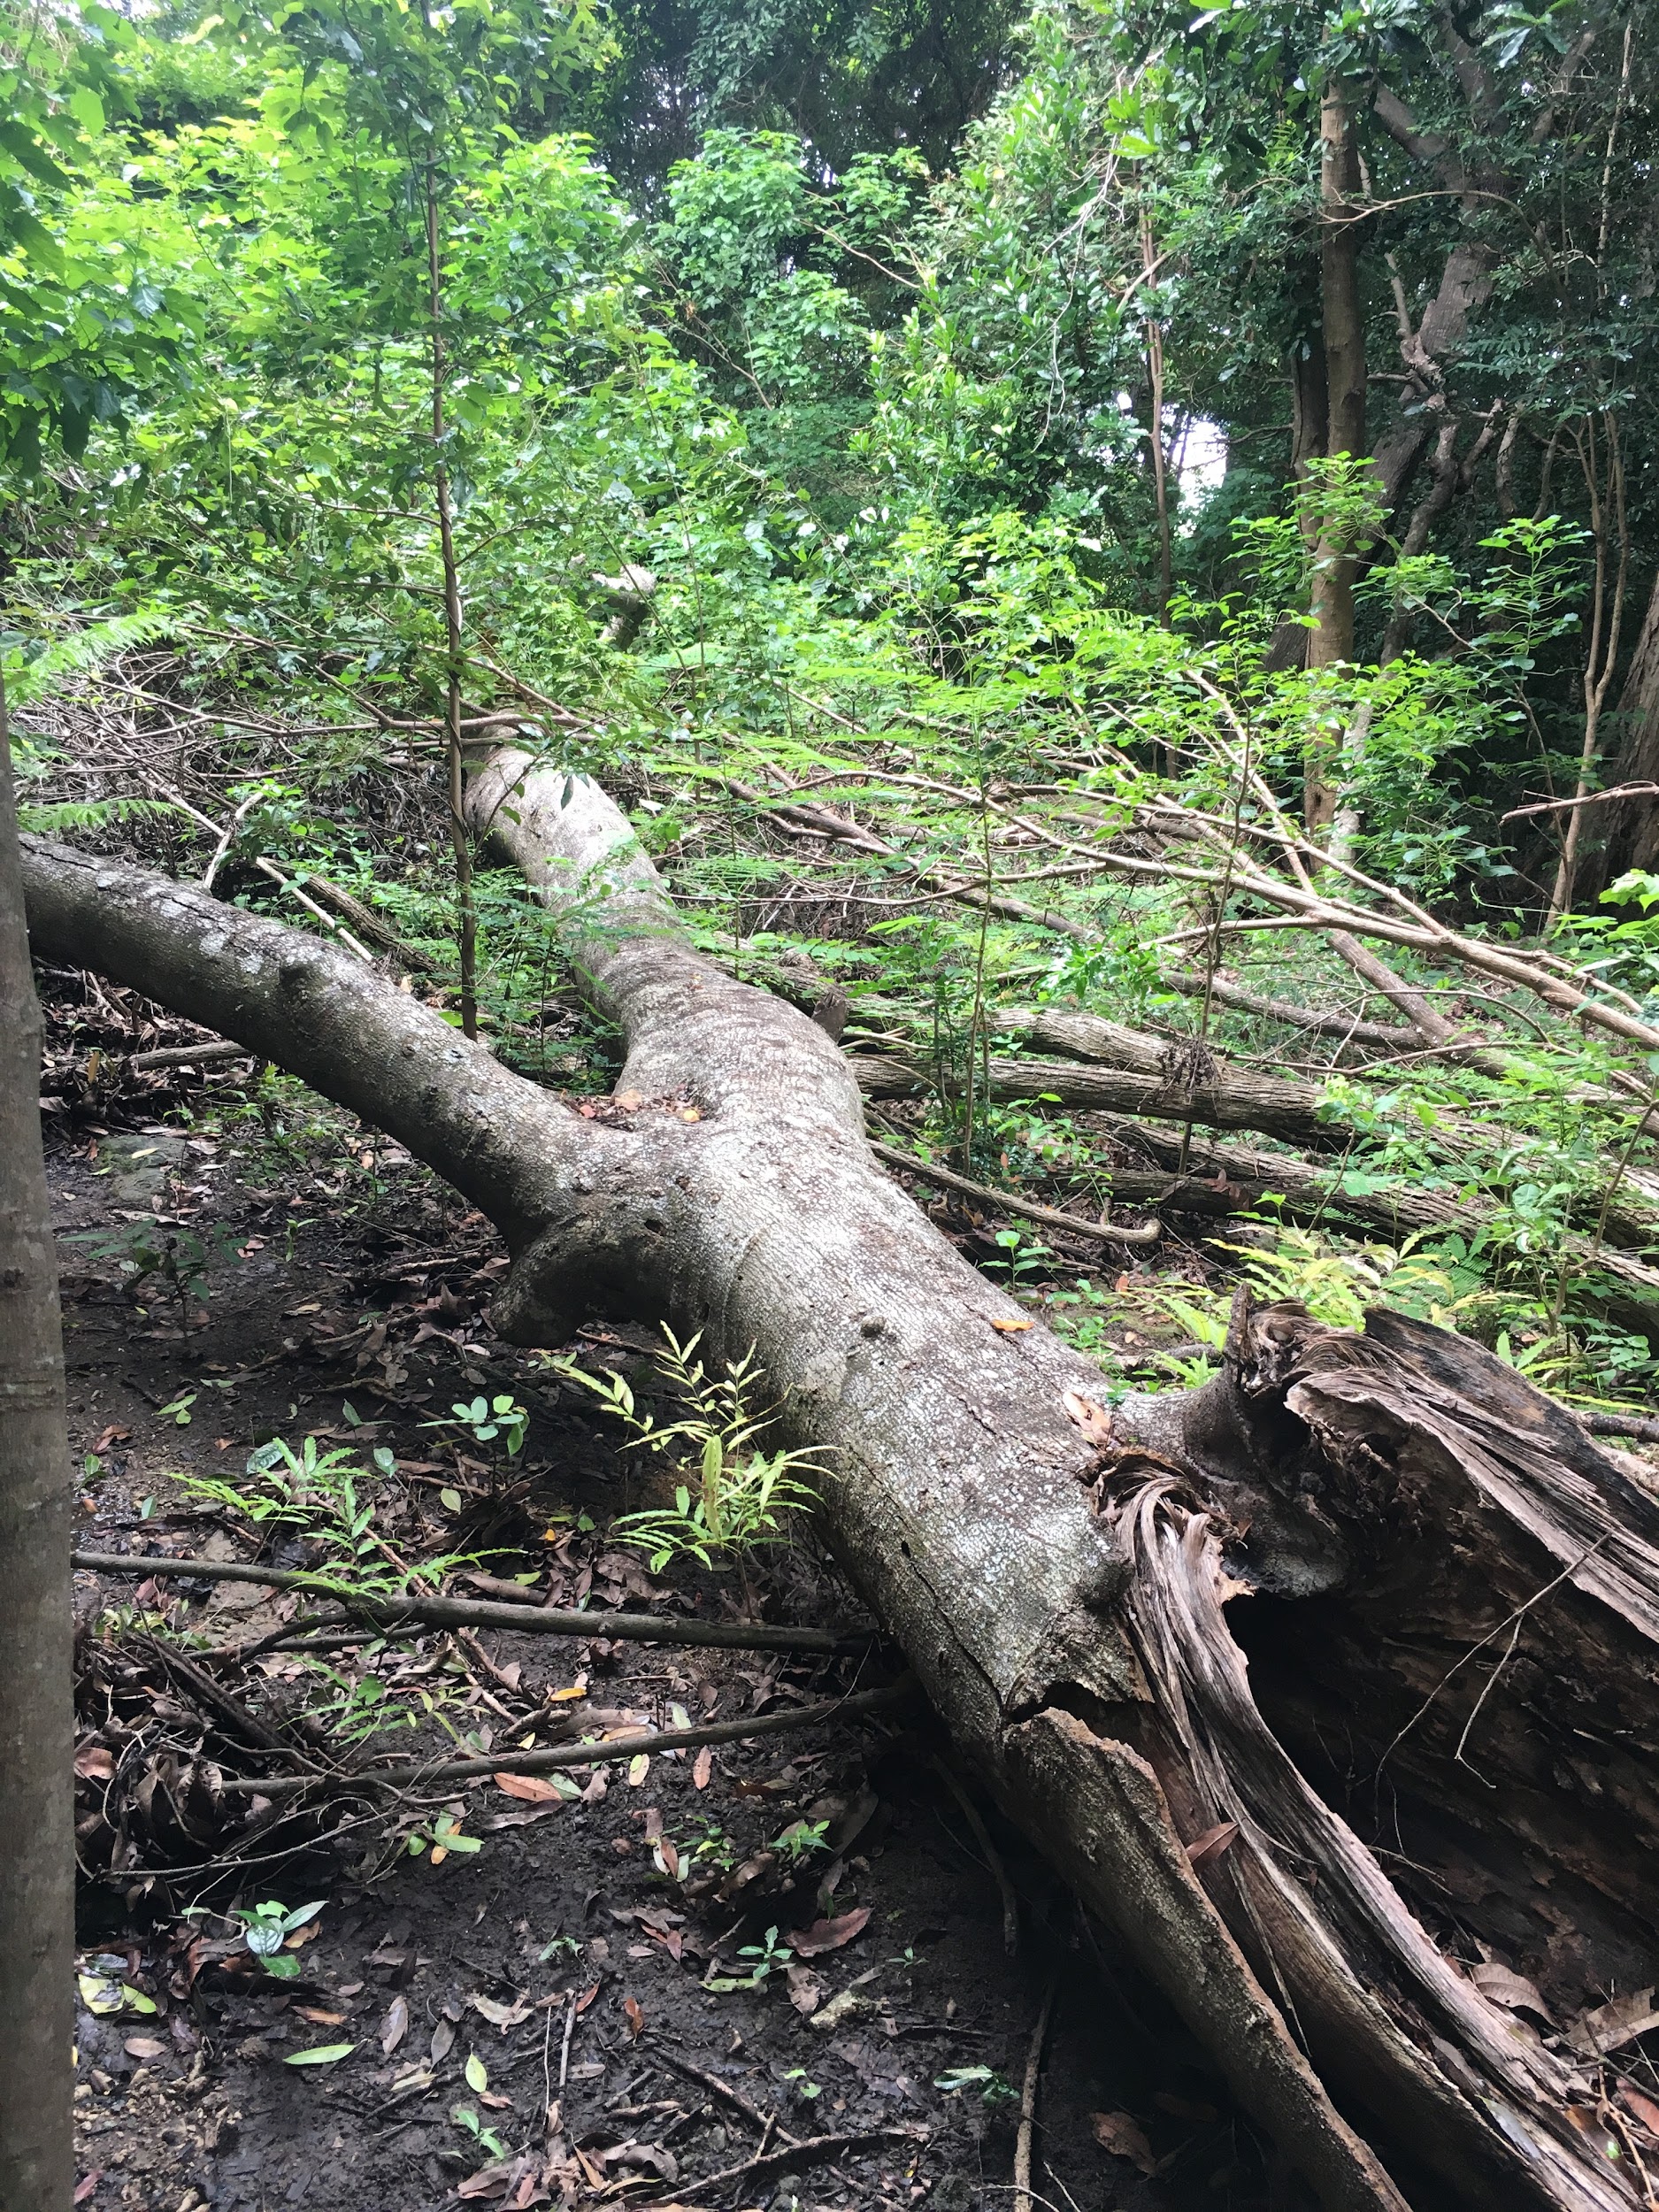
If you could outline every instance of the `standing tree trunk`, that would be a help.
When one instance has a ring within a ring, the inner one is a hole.
[[[1361,461],[1366,454],[1367,365],[1358,277],[1359,173],[1348,87],[1334,74],[1327,81],[1321,104],[1321,192],[1320,287],[1328,415],[1324,452],[1328,458]],[[1355,587],[1361,549],[1347,501],[1336,501],[1321,518],[1314,550],[1310,611],[1315,621],[1306,638],[1309,669],[1347,666],[1355,657]],[[1337,803],[1341,744],[1321,717],[1308,741],[1303,817],[1309,834],[1317,839],[1330,831]]]
[[[4,693],[0,693],[0,1797],[10,1835],[0,1889],[0,2212],[67,2212],[73,2189],[73,2087],[74,1898],[70,1484],[58,1280],[39,1120],[41,1018],[33,989]]]
[[[1209,1386],[1101,1409],[1099,1374],[968,1265],[871,1160],[852,1073],[826,1034],[786,1002],[737,983],[694,948],[618,810],[586,779],[510,751],[491,755],[468,787],[472,827],[504,843],[544,903],[586,989],[626,1037],[628,1057],[607,1118],[582,1118],[329,945],[137,870],[29,841],[30,921],[42,956],[99,967],[267,1055],[398,1136],[498,1223],[514,1262],[492,1318],[513,1341],[556,1344],[593,1310],[670,1316],[729,1356],[755,1349],[795,1436],[821,1450],[824,1533],[1001,1801],[1150,1974],[1330,2212],[1632,2212],[1641,2200],[1611,2128],[1630,2123],[1593,2027],[1547,2047],[1513,2009],[1517,1977],[1535,1976],[1555,2020],[1659,1978],[1659,1510],[1555,1408],[1479,1346],[1382,1314],[1361,1334],[1322,1328],[1294,1307],[1237,1308],[1224,1374]]]
[[[1574,434],[1589,498],[1594,562],[1590,632],[1580,680],[1585,718],[1573,798],[1581,803],[1589,792],[1599,751],[1601,719],[1618,663],[1620,635],[1631,554],[1617,414],[1610,409],[1602,415],[1602,452],[1598,453],[1595,415],[1589,415]],[[1567,813],[1563,841],[1548,909],[1548,926],[1554,927],[1571,909],[1586,809],[1579,803]]]
[[[1617,709],[1618,749],[1609,774],[1614,787],[1659,783],[1659,578],[1656,574],[1624,681]],[[1609,878],[1629,868],[1651,870],[1659,860],[1659,803],[1646,796],[1609,803],[1601,811],[1605,848],[1581,869],[1581,889],[1601,890]]]

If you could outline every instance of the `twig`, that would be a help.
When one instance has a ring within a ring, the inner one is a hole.
[[[1563,811],[1632,797],[1659,795],[1659,783],[1636,783],[1617,786],[1574,798],[1552,800],[1524,805],[1509,810],[1499,818],[1501,825],[1515,819],[1555,811]]]
[[[1015,2150],[1013,2212],[1033,2212],[1032,2175],[1034,2117],[1044,2054],[1058,1982],[1051,1980],[1044,1996],[1027,2053]]]
[[[201,1701],[213,1710],[250,1745],[288,1760],[308,1770],[295,1780],[302,1787],[316,1772],[314,1763],[182,1655],[151,1635],[140,1640],[157,1661]]]
[[[1394,1750],[1426,1713],[1454,1675],[1512,1625],[1514,1630],[1509,1647],[1483,1688],[1460,1738],[1455,1756],[1462,1764],[1461,1754],[1473,1722],[1512,1653],[1526,1614],[1574,1575],[1616,1532],[1609,1529],[1598,1537],[1551,1579],[1516,1608],[1491,1631],[1456,1660],[1385,1749],[1374,1771],[1373,1781],[1379,1783],[1383,1767]]]
[[[735,1741],[799,1730],[842,1717],[856,1717],[891,1709],[911,1701],[918,1692],[913,1677],[907,1675],[887,1686],[760,1717],[745,1717],[695,1728],[645,1732],[522,1753],[506,1746],[488,1755],[424,1765],[417,1763],[363,1768],[315,1778],[273,1778],[256,1780],[227,1779],[222,1786],[226,1794],[287,1794],[299,1789],[319,1786],[349,1789],[422,1789],[436,1784],[474,1779],[503,1771],[528,1775],[627,1760],[636,1755]]]
[[[559,2088],[562,2094],[567,2085],[572,2040],[578,2013],[578,1993],[573,1988],[570,1993],[566,2016],[562,2036],[559,2073]]]
[[[1010,1958],[1017,1955],[1019,1939],[1019,1919],[1018,1898],[984,1822],[969,1793],[943,1758],[936,1755],[932,1763],[964,1814],[998,1887],[1002,1897],[1005,1947]]]
[[[765,2113],[726,2080],[655,2046],[650,2052],[655,2062],[697,2084],[739,2112],[764,2136],[769,2126],[775,2129],[782,2143],[792,2147],[800,2141],[778,2124],[775,2114]]]
[[[142,1073],[172,1067],[201,1065],[261,1056],[250,1048],[227,1041],[216,1041],[192,1047],[180,1046],[156,1048],[130,1056],[126,1063],[128,1071]]]
[[[1643,1442],[1659,1442],[1659,1419],[1632,1414],[1582,1411],[1570,1409],[1581,1427],[1594,1436],[1626,1436]]]
[[[1136,1229],[1094,1221],[1015,1196],[1004,1191],[972,1180],[900,1148],[871,1139],[869,1149],[885,1163],[916,1174],[918,1178],[1050,1227],[1101,1241],[1133,1245],[1151,1245],[1162,1236],[1162,1224],[1153,1220]]]
[[[412,1624],[440,1627],[502,1628],[523,1633],[757,1650],[795,1651],[828,1655],[866,1644],[869,1639],[840,1640],[831,1631],[754,1624],[729,1624],[625,1613],[607,1614],[539,1606],[531,1601],[521,1605],[419,1595],[362,1596],[330,1585],[315,1574],[238,1562],[76,1551],[71,1557],[73,1567],[108,1574],[156,1575],[253,1583],[273,1588],[298,1588],[337,1602],[357,1616],[389,1630]]]
[[[825,2163],[846,2153],[870,2148],[891,2141],[918,2142],[920,2139],[905,2128],[887,2127],[849,2134],[810,2138],[692,2182],[676,2185],[675,2197],[650,2200],[640,2212],[671,2212],[674,2204],[740,2179],[758,2182],[805,2165]]]

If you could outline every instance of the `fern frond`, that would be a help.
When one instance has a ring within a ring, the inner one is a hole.
[[[118,797],[89,802],[70,802],[44,805],[19,805],[19,827],[27,832],[45,835],[59,835],[73,832],[96,831],[128,819],[173,813],[179,810],[165,801],[139,797]]]
[[[7,670],[7,688],[12,707],[21,710],[56,690],[66,678],[88,674],[111,658],[169,634],[178,626],[178,615],[172,610],[151,608],[91,623],[51,642],[32,658]]]

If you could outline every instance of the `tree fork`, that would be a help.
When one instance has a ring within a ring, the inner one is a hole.
[[[788,1004],[737,983],[693,949],[624,818],[591,782],[510,751],[487,759],[467,794],[473,828],[505,843],[550,911],[585,987],[627,1039],[616,1127],[580,1119],[327,944],[140,872],[30,840],[26,860],[36,946],[45,958],[96,965],[278,1060],[395,1134],[499,1223],[515,1263],[494,1318],[518,1341],[560,1341],[574,1316],[605,1308],[703,1327],[716,1354],[757,1351],[794,1432],[824,1453],[824,1532],[999,1800],[1160,1984],[1233,2087],[1334,2212],[1462,2204],[1620,2212],[1638,2202],[1622,2171],[1567,2115],[1595,2107],[1599,2070],[1526,2042],[1387,1880],[1319,1746],[1346,1740],[1360,1769],[1385,1766],[1411,1863],[1460,1884],[1453,1946],[1481,1942],[1519,1970],[1545,1973],[1558,2013],[1655,1977],[1656,1732],[1647,1686],[1659,1668],[1659,1513],[1570,1422],[1479,1347],[1379,1315],[1363,1336],[1319,1328],[1294,1309],[1240,1310],[1217,1381],[1101,1413],[1099,1375],[969,1267],[870,1159],[854,1077],[827,1036]],[[1586,1945],[1571,1974],[1545,1942],[1540,1907],[1568,1903]],[[1463,1661],[1513,1633],[1517,1647],[1471,1710]],[[1513,1801],[1473,1778],[1461,1738],[1475,1719],[1489,1759],[1517,1778]],[[1548,1896],[1530,1881],[1540,1851],[1555,1858]],[[1264,1686],[1265,1716],[1252,1701],[1241,1642]]]

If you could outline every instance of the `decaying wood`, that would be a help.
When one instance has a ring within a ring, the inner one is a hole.
[[[1642,2201],[1632,2162],[1608,2154],[1616,2076],[1481,1986],[1490,1966],[1536,1982],[1555,2020],[1658,1979],[1659,1509],[1561,1412],[1479,1346],[1382,1315],[1358,1336],[1318,1326],[1294,1308],[1240,1309],[1217,1380],[1100,1412],[1098,1371],[1035,1325],[964,1263],[870,1158],[856,1080],[830,1039],[787,1003],[738,984],[695,951],[620,815],[587,780],[497,752],[468,794],[546,905],[585,989],[622,1029],[628,1057],[606,1117],[585,1120],[458,1037],[433,1013],[325,943],[139,872],[34,841],[26,860],[37,951],[106,972],[283,1064],[396,1136],[498,1223],[514,1262],[493,1317],[513,1340],[553,1344],[595,1310],[703,1328],[716,1355],[756,1351],[783,1404],[786,1431],[821,1452],[824,1532],[987,1786],[1162,1987],[1230,2084],[1333,2212],[1458,2205],[1624,2212]]]

